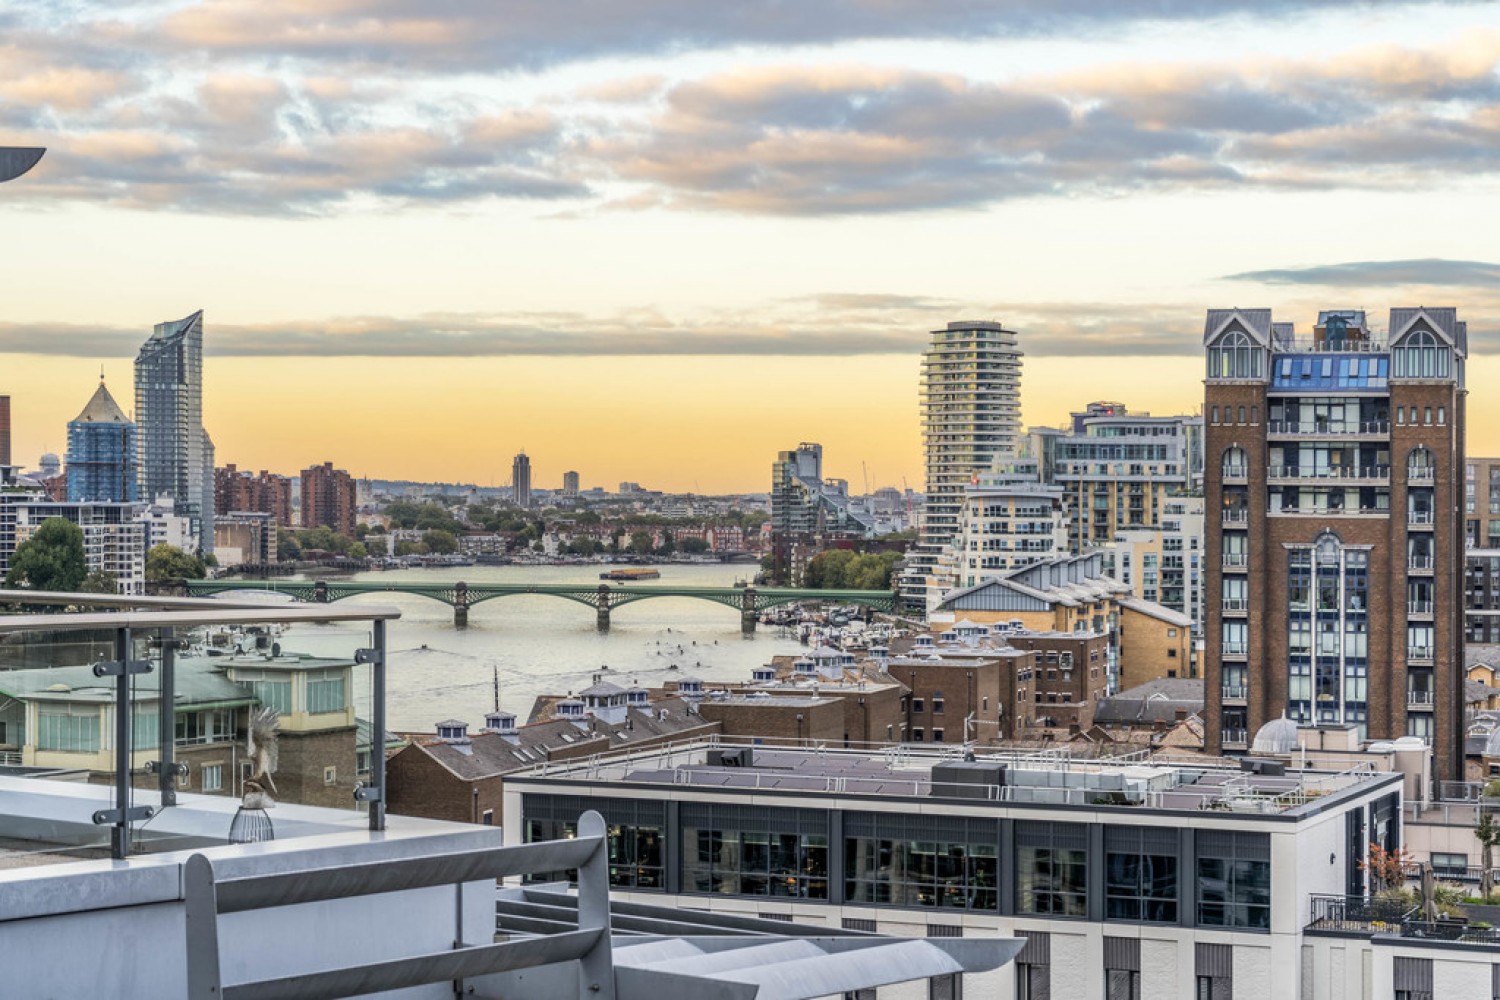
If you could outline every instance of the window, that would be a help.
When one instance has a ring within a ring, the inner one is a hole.
[[[1204,926],[1222,926],[1269,930],[1270,902],[1270,867],[1268,834],[1233,831],[1201,831],[1197,838],[1196,878],[1197,924]]]
[[[911,742],[924,742],[925,734],[925,730],[920,727],[912,728],[911,735]]]
[[[943,714],[945,701],[941,692],[934,692],[931,709],[933,714]]]
[[[217,792],[223,790],[224,769],[222,763],[218,764],[205,764],[200,768],[201,792]]]
[[[290,680],[271,680],[246,677],[254,696],[262,707],[269,708],[280,714],[290,714],[292,710],[292,684]]]
[[[1178,878],[1177,831],[1171,828],[1125,827],[1109,826],[1105,828],[1106,896],[1105,919],[1159,923],[1176,923],[1178,919]]]
[[[963,1000],[962,974],[948,974],[929,978],[928,983],[928,1000]]]
[[[936,727],[932,729],[932,742],[937,743],[945,742],[945,729]]]
[[[912,816],[881,813],[847,813],[845,820],[845,894],[849,904],[864,904],[965,909],[995,912],[998,908],[997,826],[993,820],[960,817]]]
[[[596,800],[579,796],[528,795],[522,795],[523,828],[526,841],[566,839],[576,835],[576,822],[582,812],[591,809],[598,810],[605,819],[610,885],[624,888],[659,891],[665,888],[663,863],[664,851],[665,808],[662,803],[622,799]],[[576,880],[576,873],[533,873],[530,879],[539,881]]]
[[[1232,1000],[1232,945],[1195,943],[1195,1000]]]
[[[323,781],[325,785],[333,785],[337,783],[337,770],[336,766],[325,766],[323,770]]]
[[[1105,1000],[1141,1000],[1140,971],[1140,938],[1107,937],[1103,939],[1104,951]]]
[[[101,749],[99,709],[92,706],[59,705],[39,707],[38,722],[37,749],[70,752],[96,752]]]
[[[1432,866],[1436,875],[1445,878],[1463,878],[1467,875],[1468,861],[1467,855],[1460,853],[1433,852],[1431,856]]]
[[[1394,957],[1393,982],[1396,1000],[1433,1000],[1433,964],[1431,959]]]
[[[1015,935],[1026,942],[1016,959],[1016,1000],[1050,1000],[1050,935],[1046,932],[1018,930]]]
[[[925,701],[923,698],[913,697],[912,702],[912,713],[920,714],[925,711]]]
[[[1016,823],[1016,845],[1017,912],[1072,917],[1086,916],[1086,828],[1079,824],[1027,822]]]
[[[308,673],[307,678],[307,691],[308,713],[315,714],[341,713],[346,709],[344,676],[342,670],[332,670],[319,673]]]
[[[494,813],[493,809],[488,809],[483,811],[482,816],[482,824],[493,826],[494,824]]]
[[[684,803],[682,807],[683,893],[695,893],[828,899],[828,852],[827,815],[823,811],[750,807],[730,804]]]
[[[1418,378],[1448,378],[1450,367],[1450,355],[1448,349],[1430,331],[1418,330],[1407,337],[1392,350],[1392,373],[1395,377]]]
[[[1208,351],[1208,378],[1254,379],[1262,377],[1262,363],[1263,353],[1244,332],[1234,331],[1219,339]]]

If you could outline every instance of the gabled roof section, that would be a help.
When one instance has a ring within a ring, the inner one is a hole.
[[[1188,616],[1161,604],[1140,598],[1130,597],[1122,599],[1118,602],[1122,607],[1178,627],[1190,628],[1193,620]]]
[[[119,406],[101,379],[96,391],[84,408],[73,422],[94,423],[130,423],[129,418]]]
[[[1403,307],[1391,309],[1389,324],[1389,343],[1393,345],[1413,330],[1420,327],[1431,331],[1452,345],[1461,357],[1467,357],[1467,324],[1457,319],[1456,307]]]
[[[1207,346],[1230,329],[1237,328],[1247,333],[1262,346],[1270,346],[1272,327],[1272,313],[1270,309],[1212,309],[1207,311],[1203,344]]]

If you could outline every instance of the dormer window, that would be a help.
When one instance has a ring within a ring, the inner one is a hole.
[[[1398,378],[1448,378],[1451,371],[1451,353],[1448,347],[1430,331],[1418,329],[1406,337],[1392,349],[1392,376]]]
[[[1263,377],[1263,352],[1244,332],[1232,331],[1219,339],[1208,349],[1208,377],[1228,379],[1258,379]]]

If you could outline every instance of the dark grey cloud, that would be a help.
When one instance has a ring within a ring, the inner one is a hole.
[[[1225,276],[1225,280],[1243,281],[1282,285],[1306,285],[1357,288],[1394,285],[1450,286],[1490,289],[1500,287],[1500,263],[1433,258],[1403,260],[1355,262],[1253,271]]]

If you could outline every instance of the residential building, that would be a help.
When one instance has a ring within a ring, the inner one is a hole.
[[[217,514],[227,514],[231,512],[256,512],[272,515],[276,524],[290,527],[294,524],[293,511],[293,480],[289,477],[272,474],[262,469],[259,473],[242,472],[232,463],[215,470],[215,509]]]
[[[221,569],[243,565],[267,565],[278,561],[277,525],[274,516],[268,513],[248,511],[234,511],[221,514],[215,520],[216,556]]]
[[[941,593],[970,585],[1032,563],[1048,560],[1067,552],[1068,535],[1061,488],[1041,483],[1037,461],[1029,458],[1002,459],[997,470],[980,473],[964,491],[958,530],[943,549],[931,575]]]
[[[1062,487],[1070,520],[1070,545],[1074,553],[1109,544],[1121,531],[1160,527],[1168,499],[1201,487],[1202,455],[1202,418],[1188,416],[1154,417],[1147,413],[1131,414],[1122,402],[1094,402],[1072,416],[1071,432],[1048,443],[1054,455],[1054,481]]]
[[[1036,714],[1037,653],[999,644],[986,648],[927,643],[890,658],[887,669],[910,690],[903,702],[904,714],[892,742],[961,745],[971,742],[985,745],[1029,739],[1040,734],[1041,725]]]
[[[67,483],[67,499],[73,502],[86,501],[135,502],[139,497],[138,444],[136,426],[118,405],[101,379],[94,394],[76,418],[68,424]]]
[[[153,503],[137,506],[134,519],[143,525],[145,546],[147,551],[158,545],[164,544],[189,552],[196,548],[195,526],[191,519],[177,513],[174,502],[168,497],[158,497]]]
[[[926,474],[925,511],[918,543],[909,553],[899,586],[907,606],[928,611],[941,599],[941,589],[931,578],[943,549],[958,531],[965,491],[976,475],[990,470],[998,460],[1015,456],[1020,436],[1019,401],[1022,351],[1017,346],[1016,333],[995,322],[950,322],[946,328],[932,332],[932,341],[923,358],[920,391]]]
[[[138,594],[143,592],[145,580],[145,557],[148,549],[146,528],[137,518],[137,506],[127,503],[98,502],[61,503],[50,501],[35,501],[14,505],[14,546],[22,545],[50,518],[61,518],[76,524],[82,530],[86,564],[90,572],[103,572],[115,577],[119,594]],[[7,569],[15,548],[4,552],[3,561]]]
[[[531,465],[529,457],[523,451],[513,458],[512,477],[513,498],[516,505],[523,508],[529,508],[532,503],[532,486]]]
[[[1489,644],[1500,643],[1500,548],[1469,548],[1465,554],[1464,595],[1464,632],[1466,643]]]
[[[798,585],[811,558],[833,544],[871,538],[876,532],[876,519],[868,505],[851,497],[845,479],[824,479],[822,469],[822,445],[815,443],[802,443],[793,451],[780,452],[772,470],[771,510],[773,581]]]
[[[1465,466],[1465,528],[1466,544],[1471,548],[1500,548],[1500,458],[1468,457]]]
[[[11,399],[9,395],[0,395],[0,466],[10,466],[12,459]]]
[[[213,552],[214,485],[212,444],[202,424],[203,353],[203,314],[201,310],[181,320],[157,325],[135,360],[135,413],[140,451],[140,497],[168,496],[175,502],[177,511],[193,521],[197,549],[204,555]]]
[[[580,491],[580,476],[578,472],[574,471],[564,472],[562,494],[567,497],[577,497]]]
[[[301,523],[304,528],[326,526],[341,534],[352,537],[355,531],[356,511],[354,480],[346,471],[334,468],[330,461],[318,466],[313,466],[301,472]]]
[[[1204,499],[1200,496],[1176,496],[1164,500],[1157,526],[1121,529],[1106,549],[1106,568],[1110,575],[1128,585],[1136,597],[1163,605],[1189,618],[1196,636],[1201,631],[1203,582],[1206,574],[1203,562],[1204,544]]]
[[[656,900],[748,918],[774,918],[924,937],[1017,935],[1027,941],[1014,966],[991,976],[969,976],[932,996],[1141,998],[1388,996],[1393,953],[1461,963],[1464,948],[1420,952],[1420,942],[1384,939],[1342,941],[1316,932],[1329,915],[1319,899],[1363,894],[1368,843],[1391,849],[1399,843],[1403,775],[1355,769],[1258,774],[1211,760],[1189,766],[1079,760],[1060,749],[1037,753],[978,750],[971,759],[909,745],[899,753],[734,745],[721,742],[564,766],[539,764],[507,777],[503,825],[510,843],[562,836],[577,802],[598,810],[623,843],[661,843],[645,881],[617,880],[620,898],[639,904]],[[1473,964],[1489,970],[1489,949],[1471,947]],[[1345,992],[1366,981],[1384,992]]]
[[[1412,735],[1432,744],[1439,778],[1456,781],[1462,772],[1464,520],[1463,505],[1466,327],[1453,308],[1392,308],[1385,336],[1373,329],[1362,310],[1321,311],[1309,337],[1298,338],[1292,323],[1273,322],[1271,309],[1210,309],[1205,323],[1207,444],[1206,510],[1219,512],[1204,544],[1209,573],[1204,593],[1207,749],[1246,749],[1248,734],[1283,715],[1298,722],[1353,725],[1361,738],[1384,741]]]

